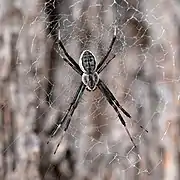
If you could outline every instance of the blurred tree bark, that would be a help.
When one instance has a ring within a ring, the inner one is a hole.
[[[50,180],[60,179],[64,180],[72,179],[83,180],[91,179],[114,180],[118,179],[147,180],[155,179],[174,180],[179,180],[180,159],[179,128],[179,103],[180,99],[179,70],[179,35],[180,5],[176,0],[155,1],[118,1],[106,0],[102,1],[94,0],[90,1],[38,0],[32,1],[0,0],[0,103],[1,107],[0,114],[1,136],[0,179],[8,180],[25,179]],[[60,132],[55,136],[50,144],[46,144],[48,138],[56,126],[57,121],[61,119],[79,84],[82,79],[61,59],[62,52],[58,49],[56,41],[59,29],[64,43],[68,51],[77,61],[83,49],[91,49],[99,60],[106,52],[110,41],[113,35],[113,25],[118,26],[118,38],[111,54],[118,54],[104,71],[101,76],[121,103],[132,115],[132,121],[127,121],[128,127],[138,145],[138,149],[131,150],[132,146],[121,124],[115,120],[116,114],[99,91],[85,94],[73,116],[70,127],[56,155],[53,154]],[[143,125],[150,131],[146,135],[138,126]]]
[[[22,3],[19,1],[13,1],[9,0],[7,1],[1,0],[0,4],[0,69],[1,73],[0,78],[1,95],[2,117],[2,130],[1,147],[2,151],[1,156],[3,164],[0,165],[3,172],[3,177],[0,179],[39,179],[39,173],[38,169],[40,156],[39,155],[39,148],[40,144],[39,139],[33,130],[35,126],[36,117],[36,113],[38,109],[38,105],[43,94],[39,94],[43,91],[38,89],[39,86],[38,81],[43,78],[47,73],[45,58],[47,58],[46,51],[45,33],[44,30],[45,27],[43,21],[40,21],[42,14],[41,10],[43,2],[39,0],[30,2],[29,0]],[[40,83],[43,83],[42,79]]]

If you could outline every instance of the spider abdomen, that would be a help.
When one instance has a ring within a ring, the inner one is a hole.
[[[93,91],[95,90],[99,80],[99,77],[97,73],[96,72],[92,74],[89,74],[83,73],[82,77],[82,81],[86,86],[88,90]]]
[[[79,63],[80,65],[80,69],[81,67],[82,71],[88,74],[93,74],[96,70],[96,61],[95,57],[91,51],[89,50],[84,50],[81,54]]]

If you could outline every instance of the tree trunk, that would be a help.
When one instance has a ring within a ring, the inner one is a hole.
[[[100,1],[94,0],[90,1],[50,0],[23,1],[13,0],[0,0],[0,121],[1,127],[0,132],[1,164],[0,179],[8,180],[23,179],[51,180],[60,179],[66,180],[71,179],[83,180],[87,179],[114,180],[118,179],[147,180],[155,179],[174,180],[179,180],[179,126],[179,104],[180,99],[179,86],[179,24],[180,16],[179,11],[180,7],[178,2],[174,0],[156,1],[112,1],[108,0]],[[116,58],[112,60],[99,76],[106,84],[120,103],[131,115],[132,119],[124,118],[138,148],[134,148],[116,113],[99,90],[92,92],[85,91],[81,100],[73,115],[72,120],[56,154],[53,153],[61,135],[61,131],[47,144],[48,139],[65,113],[81,82],[81,78],[68,64],[63,61],[64,54],[57,42],[59,34],[67,50],[77,63],[82,51],[86,49],[91,50],[99,62],[105,55],[113,35],[115,25],[117,29],[117,38],[109,59],[115,54]]]

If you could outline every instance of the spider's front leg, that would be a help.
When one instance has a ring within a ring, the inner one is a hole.
[[[113,55],[113,57],[103,64],[97,71],[98,74],[102,72],[107,66],[116,56],[117,55]]]
[[[82,75],[83,72],[82,71],[79,66],[76,62],[69,54],[66,50],[61,40],[60,36],[60,32],[59,30],[58,39],[58,46],[59,44],[64,53],[67,58],[68,59],[64,58],[62,59],[69,64],[78,74]]]
[[[111,43],[105,56],[104,57],[99,63],[97,67],[97,71],[99,74],[102,70],[102,66],[103,66],[103,70],[113,58],[111,58],[111,60],[107,63],[106,64],[104,67],[104,63],[108,57],[111,51],[116,39],[116,28],[115,26],[114,33]]]

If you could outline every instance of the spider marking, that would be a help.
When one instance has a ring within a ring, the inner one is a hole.
[[[96,59],[93,53],[89,50],[85,50],[81,53],[79,61],[79,65],[81,69],[84,73],[90,74],[95,72],[97,67]]]
[[[81,53],[79,61],[79,65],[82,71],[83,71],[82,78],[82,82],[83,82],[85,86],[86,84],[86,89],[90,91],[94,91],[96,88],[99,80],[99,76],[97,72],[96,71],[97,66],[96,59],[92,52],[89,50],[85,50]]]

